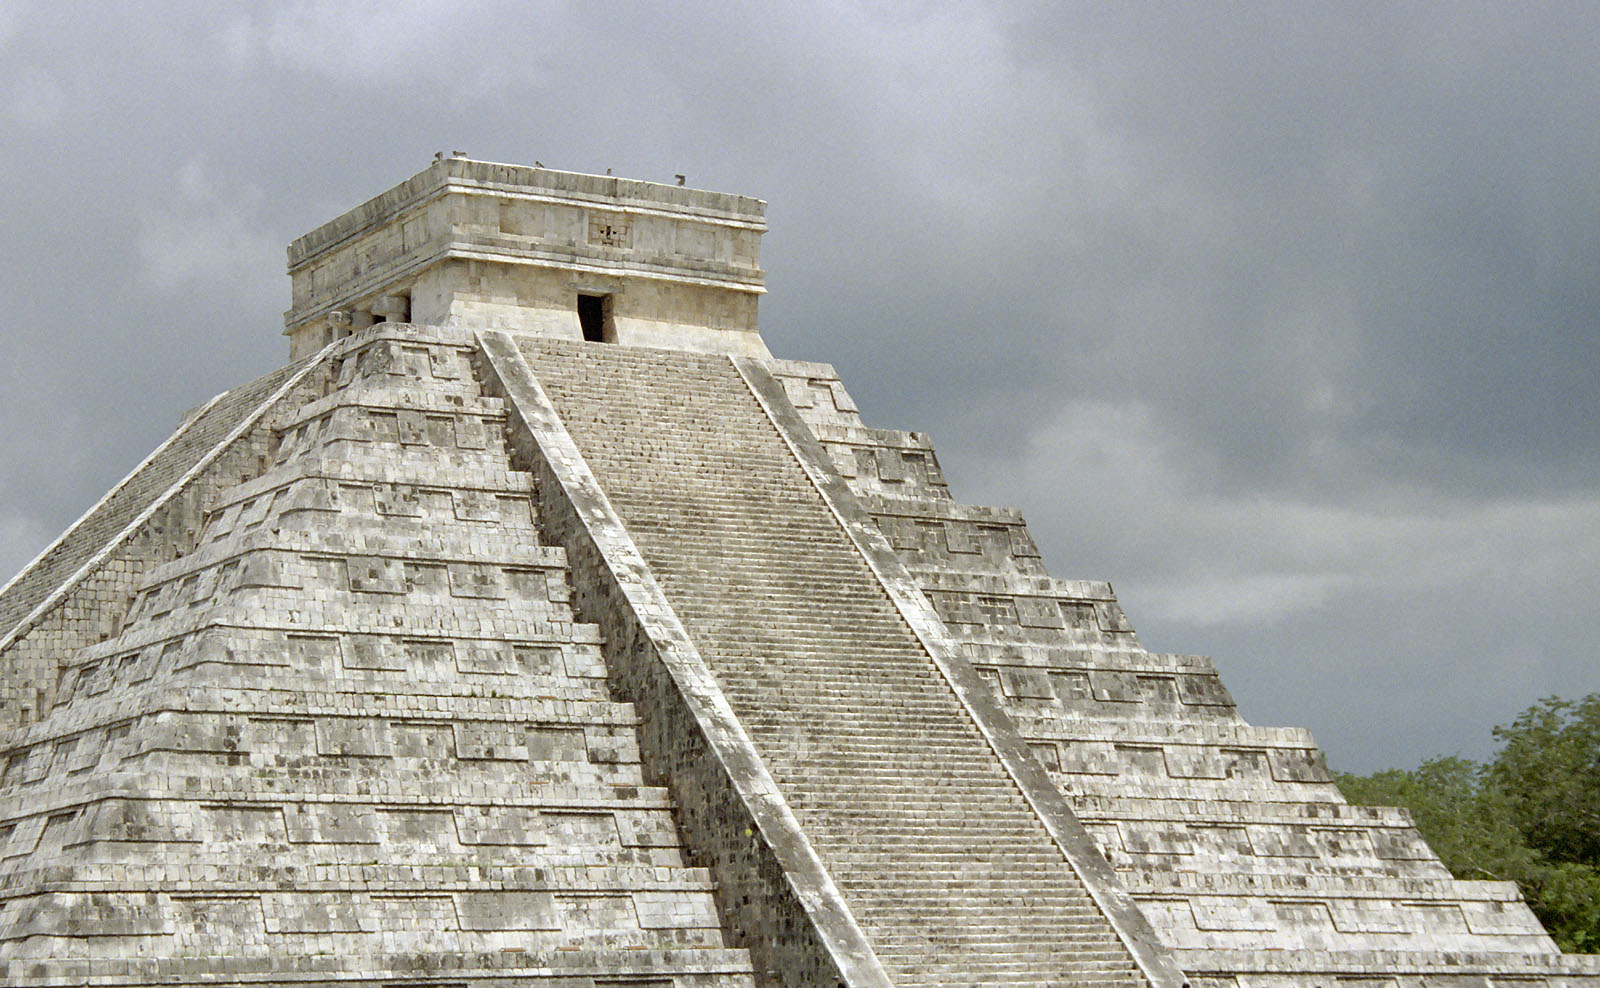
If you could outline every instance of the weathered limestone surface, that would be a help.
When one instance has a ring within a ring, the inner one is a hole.
[[[446,159],[292,245],[291,365],[198,408],[163,445],[0,592],[0,983],[11,985],[447,985],[456,988],[724,988],[1053,985],[1243,988],[1600,987],[1600,962],[1559,954],[1510,884],[1453,881],[1401,811],[1345,805],[1307,731],[1253,726],[1239,716],[1210,659],[1145,651],[1107,582],[1051,577],[1018,512],[954,501],[926,435],[867,427],[830,366],[771,358],[755,329],[764,205],[752,199],[603,177]]]
[[[539,540],[528,475],[507,469],[501,403],[482,395],[470,369],[471,337],[382,326],[333,348],[318,363],[330,393],[270,408],[270,461],[261,476],[227,488],[208,506],[191,552],[145,570],[117,634],[65,656],[53,712],[42,721],[0,736],[0,970],[8,984],[404,981],[487,984],[736,986],[751,983],[745,952],[725,949],[708,873],[686,864],[665,790],[644,784],[632,708],[609,699],[598,628],[572,621],[565,554]]]

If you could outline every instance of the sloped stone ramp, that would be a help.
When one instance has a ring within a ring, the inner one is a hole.
[[[733,364],[725,357],[528,339],[520,350],[749,736],[894,985],[1144,984],[1147,977],[993,748]]]

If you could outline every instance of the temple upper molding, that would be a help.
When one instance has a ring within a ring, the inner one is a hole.
[[[381,321],[449,325],[545,336],[704,351],[767,355],[757,331],[757,299],[765,290],[759,254],[766,204],[758,199],[656,183],[451,157],[438,159],[428,169],[296,240],[287,250],[293,302],[284,319],[293,357],[303,357],[351,331]]]

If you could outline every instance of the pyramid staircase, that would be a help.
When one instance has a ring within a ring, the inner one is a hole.
[[[714,674],[895,985],[1141,984],[1143,977],[1101,911],[809,479],[733,364],[724,357],[529,339],[521,348],[544,389]]]

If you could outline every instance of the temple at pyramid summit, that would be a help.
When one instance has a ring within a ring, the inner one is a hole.
[[[1307,731],[1247,723],[1206,657],[1146,651],[1107,582],[1049,573],[1018,511],[957,501],[926,435],[866,424],[831,366],[771,355],[758,330],[764,202],[734,194],[448,157],[289,246],[288,364],[207,401],[0,592],[0,984],[40,986],[447,986],[451,988],[850,988],[1071,985],[1101,988],[1600,988],[1600,958],[1562,955],[1510,883],[1453,880],[1401,810],[1347,805]]]

